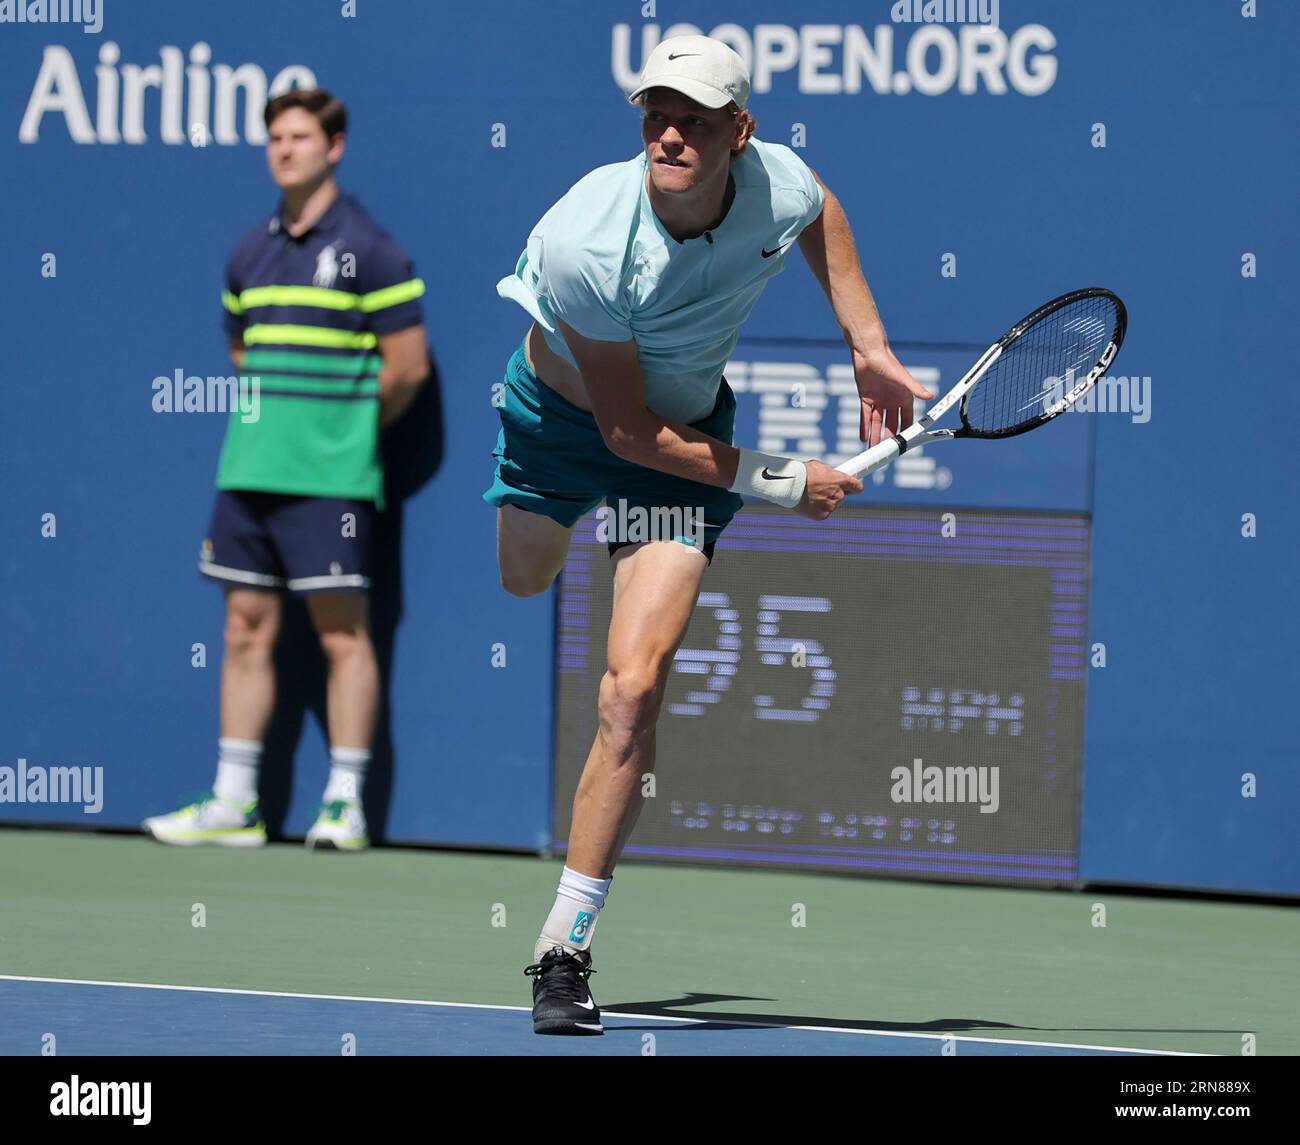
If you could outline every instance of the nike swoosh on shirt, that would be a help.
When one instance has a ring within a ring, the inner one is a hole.
[[[791,244],[789,242],[783,244],[772,250],[762,249],[762,257],[767,258],[776,254],[783,250]]]

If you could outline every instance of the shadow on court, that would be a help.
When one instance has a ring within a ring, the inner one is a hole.
[[[648,1017],[691,1020],[692,1024],[671,1028],[671,1032],[693,1032],[705,1030],[740,1029],[757,1025],[777,1027],[817,1027],[850,1031],[867,1029],[884,1033],[915,1034],[953,1034],[976,1031],[1008,1031],[1027,1034],[1184,1034],[1237,1035],[1241,1030],[1192,1027],[1161,1028],[1149,1027],[1093,1027],[1026,1025],[985,1019],[947,1018],[908,1022],[862,1018],[830,1018],[814,1015],[773,1014],[769,1012],[723,1011],[711,1010],[703,1014],[692,1008],[720,1003],[750,1001],[767,1002],[775,999],[707,993],[686,993],[677,998],[646,1002],[601,1003],[602,1010],[628,1015],[642,1014]]]

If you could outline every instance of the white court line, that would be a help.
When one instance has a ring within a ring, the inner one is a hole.
[[[692,1024],[716,1022],[766,1029],[785,1029],[871,1036],[963,1041],[999,1045],[1017,1045],[1042,1048],[1098,1050],[1160,1056],[1222,1056],[1196,1052],[1164,1050],[1077,1043],[1063,1043],[912,1032],[885,1031],[868,1028],[849,1028],[738,1020],[722,1015],[698,1018],[676,1017],[602,1010],[602,1017],[611,1017]],[[463,1003],[429,1000],[305,993],[163,984],[39,977],[0,974],[0,981],[29,982],[207,993],[419,1006],[496,1010],[531,1013],[531,1007],[525,1006]]]

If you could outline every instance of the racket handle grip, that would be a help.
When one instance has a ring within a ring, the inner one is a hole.
[[[836,468],[843,472],[860,478],[870,474],[892,462],[903,450],[903,439],[896,435],[880,442],[875,446],[839,464]]]

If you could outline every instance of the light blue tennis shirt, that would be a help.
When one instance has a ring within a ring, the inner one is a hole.
[[[521,304],[539,324],[552,351],[577,365],[555,323],[556,316],[582,336],[599,341],[636,341],[648,408],[668,420],[684,423],[703,419],[714,409],[724,367],[738,341],[738,330],[770,278],[782,271],[791,243],[821,212],[825,195],[806,164],[791,149],[752,138],[731,165],[736,197],[718,228],[681,243],[670,236],[653,211],[645,185],[647,159],[644,152],[626,162],[599,167],[575,184],[536,224],[513,274],[498,282],[498,294]]]

